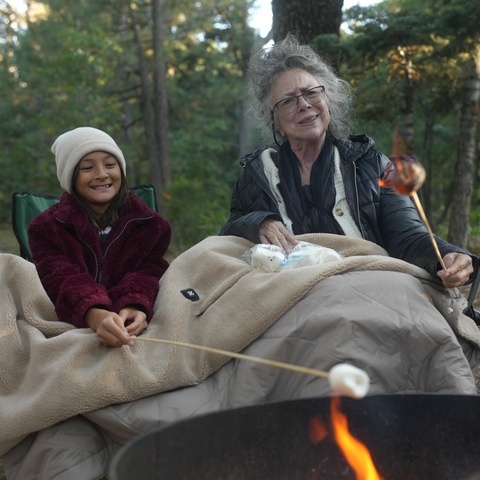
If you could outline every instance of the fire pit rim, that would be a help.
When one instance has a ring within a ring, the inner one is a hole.
[[[296,399],[290,399],[278,401],[270,401],[259,404],[237,407],[231,407],[211,412],[203,413],[179,420],[157,427],[155,427],[129,441],[118,450],[111,463],[108,473],[108,478],[112,480],[120,480],[116,473],[125,454],[138,443],[142,443],[147,437],[152,437],[160,435],[165,431],[171,430],[174,431],[180,425],[194,424],[196,422],[202,422],[205,418],[214,417],[218,419],[224,416],[228,417],[232,412],[236,412],[240,415],[257,410],[268,413],[273,408],[279,407],[287,409],[297,405],[304,407],[309,405],[314,406],[320,402],[330,402],[332,397],[327,396],[323,397],[311,397]],[[408,402],[433,404],[446,401],[448,403],[467,402],[472,401],[476,403],[480,403],[480,395],[447,394],[435,393],[390,393],[384,394],[371,395],[359,400],[345,397],[341,397],[342,401],[342,409],[348,410],[353,405],[360,406],[365,403],[374,405],[376,402],[390,404],[395,404],[401,402]],[[459,411],[463,410],[457,405]]]

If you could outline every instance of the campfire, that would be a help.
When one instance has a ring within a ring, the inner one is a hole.
[[[279,402],[228,410],[196,417],[157,429],[135,439],[124,447],[114,459],[109,474],[110,480],[138,479],[156,480],[353,480],[370,477],[357,475],[335,440],[333,431],[331,398],[323,397]],[[341,410],[348,420],[348,428],[352,436],[367,448],[380,478],[388,480],[472,480],[480,478],[480,450],[477,445],[480,434],[480,397],[464,395],[397,395],[370,395],[360,400],[341,397]]]
[[[357,480],[383,480],[376,470],[369,451],[364,444],[351,435],[348,428],[348,421],[346,416],[340,411],[340,397],[336,396],[331,398],[331,420],[334,438],[350,466],[355,472]],[[310,438],[313,443],[317,444],[324,440],[328,435],[328,431],[322,418],[318,416],[314,416],[310,421],[309,426]]]

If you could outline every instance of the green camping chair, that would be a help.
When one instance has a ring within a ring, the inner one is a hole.
[[[12,193],[12,224],[14,232],[20,247],[20,256],[28,261],[32,262],[32,256],[29,246],[27,230],[32,220],[38,215],[54,204],[59,202],[60,197],[52,195],[48,195],[31,192],[17,192]],[[146,203],[148,207],[158,213],[158,206],[155,188],[153,185],[141,185],[129,188],[140,198]]]

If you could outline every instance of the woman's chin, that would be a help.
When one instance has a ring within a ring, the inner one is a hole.
[[[306,132],[308,131],[302,132],[302,135],[298,135],[290,137],[287,137],[293,150],[307,148],[311,146],[314,147],[323,147],[324,142],[326,134],[326,130],[321,130],[315,129],[314,131]]]

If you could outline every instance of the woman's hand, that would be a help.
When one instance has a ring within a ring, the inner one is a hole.
[[[451,288],[463,286],[468,281],[470,276],[473,272],[472,258],[468,255],[459,253],[451,253],[442,258],[446,267],[446,270],[441,270],[437,273],[446,287]]]
[[[93,307],[86,311],[84,318],[85,323],[96,332],[101,343],[105,346],[117,347],[118,348],[124,345],[133,346],[133,341],[130,337],[125,326],[125,319],[118,314],[102,309]]]
[[[124,324],[126,327],[127,334],[131,336],[137,336],[143,332],[148,326],[146,319],[146,314],[134,306],[129,306],[122,309],[119,313],[120,317],[124,319]]]
[[[295,238],[285,227],[282,222],[270,219],[265,219],[260,225],[259,235],[261,243],[266,244],[272,244],[284,249],[285,253],[289,254],[291,250],[288,242],[295,246],[299,243]]]

